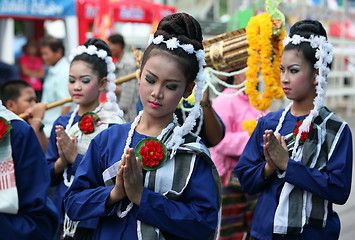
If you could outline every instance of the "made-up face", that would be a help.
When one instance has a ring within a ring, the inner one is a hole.
[[[281,85],[285,94],[288,99],[298,102],[313,101],[316,95],[315,86],[316,88],[315,74],[316,72],[305,59],[302,52],[295,49],[291,49],[283,52],[281,63]]]
[[[98,74],[93,71],[90,64],[80,60],[72,62],[69,72],[69,77],[68,88],[70,95],[75,103],[80,105],[80,107],[84,107],[88,109],[94,108],[93,111],[99,103],[99,96],[100,92],[104,90],[107,82],[106,78],[99,80],[98,78]]]
[[[23,113],[29,108],[35,105],[36,103],[36,96],[35,92],[32,87],[26,87],[20,90],[20,95],[17,100],[17,101],[8,100],[6,104],[6,107],[11,111],[18,115]]]
[[[145,64],[140,77],[139,76],[140,92],[140,97],[144,108],[144,112],[157,119],[171,118],[179,102],[182,97],[187,97],[192,93],[193,84],[191,84],[186,88],[187,80],[179,64],[173,58],[166,54],[162,53],[150,57]]]

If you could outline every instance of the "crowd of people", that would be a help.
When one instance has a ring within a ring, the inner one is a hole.
[[[285,46],[281,62],[281,87],[292,104],[275,112],[256,110],[249,102],[248,96],[244,91],[233,97],[220,96],[210,100],[209,90],[203,92],[205,77],[203,72],[205,61],[201,26],[195,18],[185,13],[175,13],[162,19],[144,51],[140,66],[125,49],[124,37],[115,33],[105,41],[94,37],[71,51],[70,59],[66,59],[63,41],[48,36],[37,44],[31,40],[24,46],[24,54],[19,61],[20,76],[0,84],[0,217],[2,224],[0,232],[5,239],[218,239],[222,240],[243,239],[265,240],[278,239],[338,239],[340,231],[339,217],[333,209],[333,204],[344,204],[350,194],[353,156],[351,131],[346,122],[324,106],[326,79],[332,59],[326,32],[321,23],[315,20],[302,20],[293,25],[284,41]],[[193,94],[195,100],[187,114],[179,108],[180,100]],[[258,123],[251,136],[242,128],[242,121],[258,118]],[[139,68],[137,79],[115,86],[114,79],[135,72]],[[48,104],[69,97],[73,102],[46,111]],[[245,73],[226,79],[230,84],[238,85],[246,80]],[[239,89],[225,88],[223,94],[233,96]]]

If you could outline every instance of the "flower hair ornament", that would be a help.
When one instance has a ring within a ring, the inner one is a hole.
[[[107,91],[106,96],[107,101],[104,106],[105,109],[109,111],[113,111],[117,112],[120,117],[123,117],[123,112],[119,107],[116,101],[118,99],[117,98],[114,92],[116,88],[116,83],[115,85],[114,81],[116,78],[114,73],[115,69],[115,65],[113,62],[112,57],[108,55],[106,51],[102,49],[98,49],[97,47],[93,45],[89,45],[88,47],[81,45],[74,49],[73,49],[71,54],[69,58],[70,62],[72,62],[75,56],[81,55],[81,54],[85,53],[89,55],[95,55],[104,61],[107,65],[107,72],[108,72],[107,76],[108,82],[106,88]]]
[[[316,89],[316,96],[313,101],[314,107],[311,111],[309,115],[305,118],[302,124],[299,128],[298,134],[297,134],[291,158],[295,157],[297,149],[299,145],[302,133],[304,132],[308,132],[312,123],[313,119],[318,116],[320,108],[324,106],[324,99],[327,83],[326,78],[330,71],[328,64],[332,63],[333,58],[331,54],[330,54],[333,48],[331,44],[327,40],[324,36],[316,36],[312,35],[308,38],[303,37],[295,34],[291,37],[287,36],[283,42],[284,46],[290,44],[297,45],[303,42],[308,42],[312,48],[316,48],[315,58],[316,56],[317,61],[314,65],[314,68],[319,71],[316,76],[316,80],[317,84]],[[286,107],[282,114],[278,124],[275,131],[275,135],[280,131],[283,122],[288,111],[291,109],[292,103]]]
[[[205,59],[205,53],[203,49],[195,50],[192,44],[180,44],[179,40],[175,37],[170,38],[172,39],[165,40],[163,36],[159,34],[155,39],[153,34],[151,34],[147,45],[153,44],[158,45],[164,42],[169,50],[173,50],[179,47],[189,54],[195,54],[199,65],[199,71],[196,77],[196,86],[194,91],[195,99],[195,104],[191,111],[189,115],[182,126],[175,127],[172,136],[171,140],[167,144],[167,148],[172,150],[170,158],[174,156],[178,147],[184,143],[183,136],[190,132],[196,124],[196,120],[200,115],[200,103],[202,99],[202,95],[205,81],[206,81],[206,77],[203,72],[203,68],[206,64]]]

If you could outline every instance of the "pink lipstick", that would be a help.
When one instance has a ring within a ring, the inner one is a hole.
[[[149,101],[150,106],[153,108],[158,108],[162,106],[162,105],[158,103],[153,101]]]

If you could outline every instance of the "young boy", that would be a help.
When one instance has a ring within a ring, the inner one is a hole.
[[[48,143],[48,139],[44,133],[43,129],[44,125],[42,123],[43,118],[46,107],[46,103],[36,103],[36,95],[34,90],[30,84],[25,81],[21,80],[14,80],[6,83],[1,87],[0,94],[0,98],[7,109],[11,111],[17,115],[25,113],[27,122],[29,123],[34,130],[37,136],[44,151],[46,151]]]
[[[44,153],[32,128],[16,115],[4,107],[0,100],[0,223],[0,233],[1,239],[52,239],[58,224],[58,214],[51,200],[47,197],[50,181],[49,173]]]

